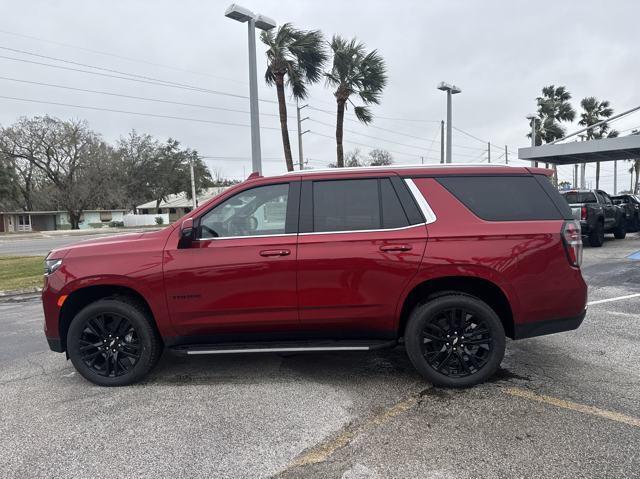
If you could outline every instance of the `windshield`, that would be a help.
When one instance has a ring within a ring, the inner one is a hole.
[[[597,203],[596,197],[595,197],[594,193],[590,192],[577,192],[574,191],[570,192],[566,192],[561,194],[569,204],[580,203]]]

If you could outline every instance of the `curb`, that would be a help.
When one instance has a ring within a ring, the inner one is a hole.
[[[18,290],[10,291],[0,291],[0,303],[17,302],[27,301],[32,299],[39,298],[42,290],[42,288],[38,287],[34,287],[34,288]]]

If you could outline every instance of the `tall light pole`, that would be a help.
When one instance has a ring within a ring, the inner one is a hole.
[[[535,147],[536,145],[536,124],[537,116],[533,114],[530,114],[525,117],[529,120],[530,120],[531,126],[531,147]],[[535,161],[531,160],[531,167],[537,166]]]
[[[461,93],[459,92],[463,91],[458,87],[444,82],[440,82],[437,87],[439,90],[447,92],[447,127],[446,150],[446,163],[452,163],[452,102],[451,98],[453,94]]]
[[[275,27],[275,21],[265,16],[259,14],[255,14],[249,10],[236,4],[231,4],[225,12],[225,16],[243,23],[248,22],[249,75],[250,93],[251,140],[252,150],[252,171],[262,174],[259,116],[257,76],[255,28],[263,30],[269,30]]]

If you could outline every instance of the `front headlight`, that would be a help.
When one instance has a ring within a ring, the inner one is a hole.
[[[45,275],[49,275],[56,271],[61,265],[62,263],[62,259],[45,259],[44,272]]]

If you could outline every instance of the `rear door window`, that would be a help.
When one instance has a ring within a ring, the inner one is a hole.
[[[550,220],[563,219],[563,216],[549,195],[533,176],[461,176],[441,177],[436,180],[441,184],[477,216],[487,221],[507,221]]]
[[[330,232],[389,229],[407,227],[410,223],[402,203],[391,181],[387,178],[361,179],[314,181],[312,198],[313,232]]]
[[[567,192],[561,194],[569,204],[586,203],[597,203],[596,197],[593,192],[576,192],[570,191],[572,192]]]

